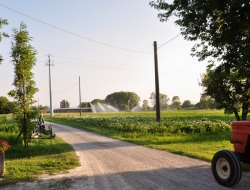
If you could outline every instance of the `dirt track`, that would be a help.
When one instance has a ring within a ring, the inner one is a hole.
[[[20,183],[0,189],[12,190],[15,189],[21,190],[34,189],[70,189],[103,190],[107,189],[122,190],[156,190],[160,189],[165,190],[178,190],[182,189],[189,190],[206,190],[227,189],[217,184],[214,180],[210,168],[210,164],[206,162],[172,154],[165,151],[160,151],[151,149],[125,142],[119,141],[91,133],[83,131],[62,125],[53,124],[57,134],[74,147],[80,159],[81,166],[72,170],[68,173],[54,176],[43,176],[39,181],[33,182]],[[244,172],[242,179],[238,185],[233,189],[250,189],[250,174]]]

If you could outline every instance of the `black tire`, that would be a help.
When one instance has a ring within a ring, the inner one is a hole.
[[[235,185],[240,181],[242,174],[242,172],[240,162],[236,154],[230,151],[226,150],[222,150],[222,151],[217,152],[214,156],[212,160],[212,172],[215,179],[219,184],[227,187],[231,187]]]

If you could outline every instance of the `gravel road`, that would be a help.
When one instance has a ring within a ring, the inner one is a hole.
[[[53,124],[56,134],[63,138],[67,142],[72,145],[80,159],[81,166],[69,171],[69,173],[52,176],[42,176],[40,180],[33,182],[20,183],[2,188],[0,189],[11,190],[16,189],[21,190],[36,189],[53,189],[57,190],[61,189],[111,190],[109,189],[118,190],[182,190],[205,190],[228,189],[221,186],[216,183],[213,178],[210,167],[210,163],[182,156],[180,156],[164,151],[155,150],[125,142],[120,141],[98,135],[69,127],[64,125]],[[232,189],[250,189],[250,173],[243,173],[242,181]]]

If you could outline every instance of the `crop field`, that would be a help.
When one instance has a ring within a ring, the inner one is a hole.
[[[158,149],[165,150],[175,153],[210,161],[216,151],[223,149],[233,150],[233,146],[229,142],[231,131],[230,123],[234,120],[234,115],[225,115],[223,111],[213,110],[202,111],[198,110],[188,111],[169,111],[161,113],[161,122],[159,123],[155,121],[155,112],[141,112],[135,113],[131,112],[105,113],[83,113],[81,117],[77,114],[56,114],[53,118],[46,115],[46,120],[49,121],[64,124],[78,128],[90,131],[114,138]]]

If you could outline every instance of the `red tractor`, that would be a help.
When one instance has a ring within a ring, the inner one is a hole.
[[[215,154],[212,160],[212,169],[213,175],[216,181],[220,184],[227,187],[231,187],[238,183],[240,180],[242,175],[242,171],[241,167],[240,162],[250,163],[250,121],[236,121],[231,123],[232,129],[232,134],[230,142],[234,145],[234,152],[226,150],[223,150],[216,153]]]

